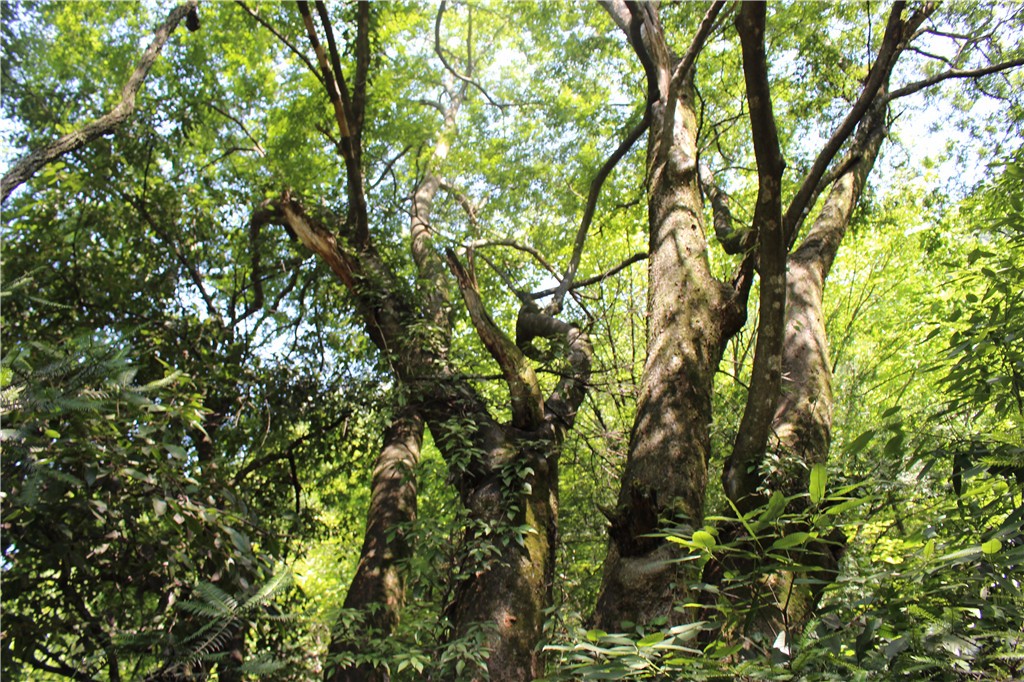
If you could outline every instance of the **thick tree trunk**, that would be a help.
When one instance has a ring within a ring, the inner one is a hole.
[[[466,539],[467,547],[482,547],[487,558],[469,561],[465,567],[467,574],[459,585],[448,611],[456,637],[481,642],[489,653],[487,664],[488,679],[494,682],[532,680],[543,675],[543,666],[537,645],[542,635],[545,609],[550,602],[554,566],[557,525],[557,452],[553,443],[530,443],[514,436],[510,430],[496,425],[494,433],[501,440],[494,449],[484,472],[466,490],[464,499],[472,520]]]
[[[648,151],[649,270],[647,355],[627,459],[616,508],[610,514],[610,541],[594,622],[603,629],[618,630],[624,620],[643,624],[663,615],[673,622],[687,617],[673,609],[687,595],[686,580],[682,578],[678,546],[651,535],[666,526],[699,527],[703,519],[710,441],[712,382],[726,341],[740,323],[732,298],[732,290],[714,278],[709,269],[702,202],[697,175],[696,119],[692,86],[688,80],[670,85],[673,61],[648,42],[661,35],[644,22],[646,42],[638,51],[654,85]],[[636,23],[651,19],[634,14],[632,35],[641,35]],[[649,7],[643,4],[633,11],[643,14]]]
[[[531,372],[508,378],[515,425],[499,425],[484,415],[473,416],[472,453],[468,466],[456,468],[462,499],[471,516],[466,541],[470,558],[460,572],[465,574],[448,609],[455,637],[482,641],[488,652],[487,677],[493,682],[533,680],[544,673],[539,643],[542,637],[546,606],[550,605],[557,535],[558,493],[558,462],[562,440],[572,427],[589,378],[592,351],[586,336],[575,327],[527,306],[520,312],[517,342],[527,347],[536,336],[564,342],[566,371],[550,395],[539,404],[540,415],[525,406],[533,390],[518,390],[530,382]],[[475,325],[492,327],[488,332],[479,332],[494,356],[510,375],[523,364],[523,357],[508,359],[519,352],[475,303],[468,302],[475,290],[469,278],[456,268]],[[460,456],[459,431],[442,422],[435,431],[436,440],[452,462],[467,460]],[[484,559],[471,559],[474,546],[484,549]]]
[[[487,654],[490,680],[529,680],[542,673],[538,650],[545,607],[550,600],[557,512],[557,457],[562,438],[572,426],[589,377],[591,349],[586,336],[574,327],[524,305],[517,334],[525,347],[538,335],[563,343],[567,372],[546,401],[526,354],[489,317],[470,262],[468,270],[451,250],[446,257],[479,339],[498,364],[509,388],[511,424],[498,424],[470,383],[450,364],[449,280],[432,241],[431,207],[441,184],[438,168],[446,157],[460,104],[466,92],[466,77],[452,72],[463,83],[459,92],[447,91],[449,106],[441,107],[444,118],[430,163],[411,200],[410,248],[417,272],[417,294],[407,297],[400,277],[384,262],[371,237],[360,164],[362,126],[371,53],[369,8],[359,4],[355,45],[356,73],[353,92],[349,93],[325,4],[315,4],[327,40],[326,50],[320,42],[310,6],[304,2],[298,5],[310,44],[315,50],[341,138],[339,149],[345,161],[349,196],[348,216],[330,229],[307,214],[288,192],[259,211],[254,219],[280,222],[329,266],[349,292],[370,336],[421,413],[451,471],[468,513],[466,571],[448,608],[455,638],[481,634]],[[372,508],[368,530],[391,527],[401,514],[386,520],[383,507]],[[443,3],[434,26],[438,55],[449,70],[439,40]],[[397,582],[385,598],[400,602]],[[406,489],[408,497],[401,512],[409,513],[413,489]],[[370,542],[363,554],[369,571]],[[477,558],[471,553],[475,544],[482,551]]]
[[[363,619],[358,632],[333,631],[331,655],[357,650],[367,637],[387,637],[397,623],[404,600],[403,578],[400,573],[400,563],[409,558],[412,550],[405,533],[416,517],[416,493],[415,468],[419,460],[424,428],[423,420],[415,408],[405,408],[394,420],[387,430],[382,449],[374,469],[371,499],[360,560],[343,607],[362,611]],[[366,665],[349,668],[340,667],[326,672],[325,679],[337,682],[375,682],[390,679],[385,670],[374,670]]]

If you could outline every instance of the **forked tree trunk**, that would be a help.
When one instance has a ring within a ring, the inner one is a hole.
[[[392,432],[383,456],[408,465],[418,450],[423,420],[447,462],[468,514],[463,571],[447,611],[455,638],[473,638],[486,649],[488,679],[520,682],[542,675],[539,650],[545,608],[550,601],[557,513],[557,461],[561,441],[572,426],[589,378],[591,348],[581,330],[525,304],[520,313],[516,343],[490,318],[476,281],[470,254],[468,269],[452,250],[447,252],[447,263],[480,340],[497,363],[508,386],[511,424],[499,424],[489,413],[486,402],[452,363],[450,320],[452,282],[432,241],[431,208],[441,185],[439,172],[454,134],[455,118],[467,88],[449,92],[432,157],[413,195],[410,209],[410,251],[417,270],[416,293],[408,295],[402,280],[377,252],[367,212],[360,161],[366,78],[371,58],[370,11],[366,3],[357,6],[356,75],[352,94],[347,89],[325,4],[316,2],[316,11],[327,39],[327,50],[320,40],[310,4],[298,4],[337,122],[348,179],[348,216],[328,226],[307,214],[300,202],[287,192],[255,213],[253,220],[280,223],[326,263],[347,289],[369,335],[385,357],[417,415],[404,415],[410,422]],[[413,514],[415,488],[387,466],[378,470],[363,555],[348,602],[370,614],[369,598],[384,607],[377,623],[385,635],[394,624],[403,595],[392,558],[406,550],[389,542],[388,534]],[[539,336],[564,349],[565,374],[546,399],[524,350]],[[382,679],[381,672],[352,670],[340,679]],[[443,4],[434,27],[440,27]],[[474,545],[485,551],[474,557]]]
[[[823,314],[824,284],[886,132],[884,107],[875,107],[861,125],[848,158],[855,159],[834,184],[807,236],[788,259],[787,292],[784,345],[782,357],[784,384],[775,409],[770,446],[783,464],[774,476],[758,475],[758,485],[769,491],[780,491],[788,497],[808,492],[810,467],[826,462],[830,450],[833,407],[832,394],[832,373]],[[737,625],[721,635],[726,640],[744,644],[744,648],[766,650],[777,643],[784,651],[813,615],[824,590],[836,577],[846,538],[837,530],[805,545],[788,550],[790,561],[801,569],[763,572],[755,561],[745,560],[709,565],[705,578],[717,584],[738,614]],[[791,501],[790,512],[809,509],[805,501]],[[812,530],[801,523],[784,529],[784,533]],[[734,582],[722,578],[726,567],[737,577]],[[743,534],[739,525],[726,532],[732,535]],[[759,548],[749,547],[756,555]]]

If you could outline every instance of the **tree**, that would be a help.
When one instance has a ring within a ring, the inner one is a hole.
[[[617,322],[631,312],[611,304],[607,319],[593,319],[588,291],[613,283],[638,261],[647,260],[646,349],[638,349],[636,393],[615,399],[630,432],[617,490],[593,624],[604,630],[673,628],[705,623],[720,652],[790,650],[836,573],[846,541],[838,527],[819,526],[833,422],[832,370],[825,327],[825,283],[894,118],[893,108],[912,95],[950,81],[966,81],[1013,101],[1022,60],[1010,32],[1017,11],[894,5],[881,14],[843,6],[828,9],[831,35],[813,31],[819,6],[726,5],[666,7],[614,0],[597,7],[517,6],[511,16],[469,3],[433,8],[393,5],[202,6],[203,25],[153,60],[193,3],[173,9],[125,92],[140,98],[134,118],[117,117],[57,148],[64,164],[42,168],[37,183],[10,195],[10,242],[26,264],[61,263],[45,276],[47,297],[68,306],[48,333],[57,341],[91,326],[116,343],[153,346],[135,360],[149,380],[161,361],[194,377],[205,417],[180,436],[186,457],[217,475],[204,486],[238,488],[241,509],[265,509],[271,522],[251,526],[272,559],[315,534],[315,516],[303,519],[302,496],[324,510],[332,503],[325,491],[303,492],[300,479],[323,478],[350,435],[335,433],[363,403],[374,406],[359,452],[375,451],[363,543],[324,668],[327,679],[388,679],[392,666],[364,644],[399,632],[410,563],[416,561],[417,474],[428,447],[440,452],[463,512],[453,520],[458,538],[440,614],[446,647],[482,648],[487,658],[437,658],[438,676],[523,680],[545,673],[540,647],[553,597],[558,531],[559,458],[584,412],[603,424],[601,374],[637,370],[619,358]],[[88,3],[83,8],[5,5],[7,116],[23,125],[19,141],[29,149],[83,117],[51,109],[35,91],[78,87],[90,108],[105,112],[114,70],[95,60],[108,43],[126,65],[135,10]],[[749,307],[756,311],[756,338],[741,418],[722,467],[722,490],[710,483],[715,379],[727,347],[745,327]],[[61,78],[61,56],[29,62],[46,33],[36,26],[85,25],[95,43],[68,49],[90,66],[73,81]],[[250,620],[207,648],[220,675],[237,675],[261,628]],[[40,332],[27,297],[4,326],[19,345]],[[231,580],[251,600],[267,568]],[[701,575],[689,557],[718,543],[736,551],[703,558]],[[376,381],[385,386],[375,403],[360,386]],[[807,83],[787,83],[788,69],[816,76]],[[285,518],[281,499],[292,492],[296,509]],[[192,575],[219,575],[219,558]],[[10,171],[4,197],[26,176]],[[705,512],[710,501],[723,506],[716,522]],[[297,367],[318,368],[313,377],[297,380]],[[607,106],[640,91],[636,104]],[[125,674],[108,656],[109,678]],[[80,233],[97,245],[80,253]],[[17,657],[31,667],[35,654],[27,649]],[[631,153],[646,133],[646,153]],[[681,54],[674,38],[690,34]],[[150,591],[166,591],[166,575]]]
[[[727,343],[741,326],[754,269],[760,274],[757,341],[745,411],[721,479],[731,506],[743,515],[762,505],[776,491],[791,497],[807,490],[808,474],[828,457],[831,421],[831,373],[822,315],[823,285],[883,139],[889,102],[943,79],[967,74],[955,67],[934,77],[891,90],[889,82],[900,56],[914,39],[932,29],[922,28],[936,9],[929,5],[907,12],[903,3],[894,5],[859,93],[799,182],[784,212],[782,199],[784,162],[773,107],[765,45],[766,7],[748,3],[735,14],[757,172],[757,195],[744,258],[730,283],[711,275],[702,219],[704,211],[699,185],[698,113],[692,67],[722,6],[712,4],[683,58],[672,57],[655,6],[612,3],[608,9],[645,67],[652,124],[648,154],[648,195],[651,248],[647,363],[617,508],[612,519],[612,537],[597,614],[597,624],[612,628],[622,621],[643,622],[672,614],[674,604],[690,599],[688,583],[673,545],[656,533],[667,517],[695,530],[703,523],[710,441],[712,379]],[[801,628],[812,612],[820,584],[796,586],[792,577],[768,576],[770,593],[781,594],[777,615],[762,615],[760,638],[768,642]],[[819,567],[823,576],[834,575],[842,542],[810,542],[798,563]],[[802,244],[790,252],[804,221],[822,190],[832,186]],[[785,463],[775,481],[765,473],[769,453]],[[832,163],[845,145],[846,157]],[[728,229],[727,215],[715,219]],[[991,69],[1011,68],[1015,61]]]

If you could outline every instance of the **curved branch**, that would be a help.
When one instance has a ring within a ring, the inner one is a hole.
[[[851,109],[820,152],[786,211],[783,221],[787,247],[791,247],[796,238],[800,227],[816,196],[814,193],[833,159],[843,145],[847,141],[878,95],[880,89],[887,81],[908,31],[912,33],[934,10],[934,5],[928,4],[904,23],[901,17],[906,4],[903,0],[899,0],[894,4],[889,16],[877,58],[869,73],[861,93]]]
[[[510,394],[514,427],[527,431],[533,431],[539,428],[544,420],[544,404],[535,372],[521,349],[498,327],[485,308],[474,276],[461,264],[453,250],[449,248],[446,252],[447,262],[457,281],[471,319],[479,337],[500,368],[508,386]]]
[[[261,144],[254,136],[241,120],[230,114],[212,103],[207,103],[207,106],[239,126],[248,139],[254,143],[256,152],[262,157],[266,156],[265,150]]]
[[[574,282],[570,288],[571,292],[600,282],[614,275],[633,264],[648,259],[648,252],[640,252],[626,259],[617,265],[602,273]],[[530,298],[537,299],[551,295],[557,291],[557,287],[554,287],[529,294]]]
[[[553,275],[556,279],[560,279],[560,274],[546,259],[544,255],[535,248],[531,246],[522,244],[510,239],[498,239],[496,240],[477,240],[464,245],[466,249],[475,249],[496,246],[501,246],[515,249],[521,251],[530,255],[546,270]]]
[[[188,0],[183,4],[175,7],[161,26],[157,29],[153,40],[147,48],[123,88],[120,102],[108,113],[76,130],[61,137],[42,148],[24,156],[15,163],[0,181],[0,203],[6,200],[13,190],[31,178],[39,169],[67,153],[113,131],[133,113],[137,96],[149,71],[172,33],[186,15],[196,7],[198,0]]]
[[[258,12],[247,6],[243,0],[236,0],[236,3],[261,25],[271,32],[284,45],[305,64],[308,69],[317,79],[323,85],[325,85],[322,76],[315,65],[291,42],[268,22],[260,16]]]
[[[604,182],[618,163],[626,154],[649,127],[651,122],[651,107],[645,107],[642,119],[629,133],[600,168],[591,183],[583,215],[576,236],[570,262],[548,308],[549,314],[557,314],[561,309],[566,293],[571,289],[582,255],[589,229],[596,211],[597,202]]]
[[[494,106],[503,109],[510,105],[495,100],[480,83],[469,75],[465,75],[459,72],[446,58],[441,44],[440,32],[443,14],[446,9],[447,0],[442,0],[439,6],[435,22],[435,52],[445,68],[453,77],[465,84],[472,86],[476,89]]]
[[[178,240],[173,239],[170,234],[154,217],[147,207],[145,198],[132,196],[122,191],[121,196],[138,211],[143,220],[151,227],[158,237],[168,243],[179,262],[185,269],[204,302],[207,312],[211,319],[216,320],[219,325],[223,326],[222,316],[205,285],[202,275],[197,266],[188,257],[185,250]]]
[[[564,357],[570,369],[559,381],[545,403],[545,418],[556,442],[561,442],[566,432],[573,426],[577,412],[584,398],[589,384],[593,350],[587,335],[575,325],[558,319],[540,310],[531,302],[521,306],[517,319],[516,345],[525,352],[533,348],[533,340],[539,337],[564,345]]]

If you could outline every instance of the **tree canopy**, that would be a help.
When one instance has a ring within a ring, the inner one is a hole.
[[[695,3],[253,2],[128,3],[91,1],[2,3],[2,365],[2,674],[13,679],[157,680],[910,679],[1014,679],[1024,674],[1024,600],[1020,592],[1024,514],[1024,8],[1014,4]]]

